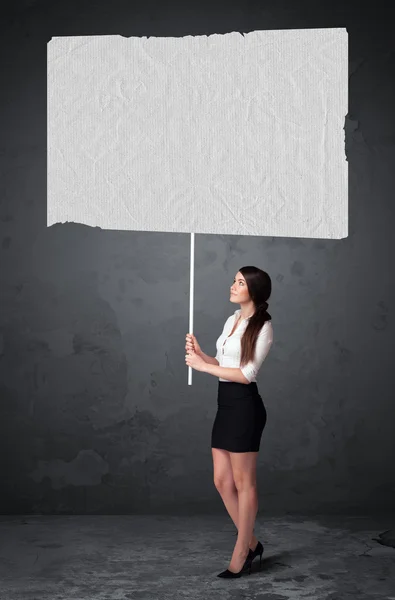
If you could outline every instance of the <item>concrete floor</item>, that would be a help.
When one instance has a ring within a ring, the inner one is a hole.
[[[259,559],[255,559],[251,575],[232,580],[219,579],[216,574],[228,567],[236,539],[236,530],[228,515],[183,517],[134,515],[116,516],[0,516],[0,600],[92,600],[111,600],[115,599],[158,600],[185,598],[210,600],[231,599],[266,600],[307,599],[332,600],[395,600],[395,549],[372,540],[385,530],[394,528],[395,517],[284,517],[257,516],[255,533],[265,546],[262,569],[258,571]]]

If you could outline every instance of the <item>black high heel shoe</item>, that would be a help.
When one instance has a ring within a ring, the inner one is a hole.
[[[250,557],[251,550],[249,550],[249,554],[248,554],[245,562],[242,568],[239,572],[233,572],[228,569],[218,574],[217,577],[226,578],[238,578],[242,576],[248,569],[248,574],[251,574],[251,570],[252,560]]]
[[[260,556],[260,560],[259,569],[261,569],[262,553],[263,555],[264,548],[260,541],[258,541],[257,545],[254,551],[250,550],[249,548],[249,553],[245,562],[243,569],[250,567],[251,570],[251,567],[252,563],[255,557],[259,555]]]

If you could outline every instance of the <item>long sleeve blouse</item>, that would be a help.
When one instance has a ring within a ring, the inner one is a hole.
[[[271,320],[265,322],[260,331],[256,342],[254,359],[250,361],[245,365],[240,367],[241,347],[241,338],[248,324],[249,317],[241,320],[238,324],[233,334],[229,337],[235,323],[241,313],[241,309],[237,309],[226,321],[222,332],[216,342],[217,353],[215,358],[219,361],[219,366],[235,368],[240,368],[245,377],[249,382],[256,381],[256,377],[261,366],[268,353],[273,342],[273,329]],[[220,381],[230,381],[225,379],[219,378]]]

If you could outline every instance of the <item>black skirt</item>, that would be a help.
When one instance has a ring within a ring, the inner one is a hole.
[[[223,449],[233,452],[255,452],[259,451],[261,436],[267,420],[266,410],[262,399],[259,394],[256,381],[246,384],[235,382],[218,381],[217,411],[212,430],[211,441],[211,447]]]

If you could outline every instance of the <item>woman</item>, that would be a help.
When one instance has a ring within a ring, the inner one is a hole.
[[[255,556],[262,555],[263,547],[253,533],[258,504],[256,485],[256,465],[262,432],[266,423],[266,411],[257,387],[256,376],[274,341],[271,317],[267,312],[267,301],[271,293],[271,279],[267,273],[253,266],[245,266],[237,273],[231,288],[230,301],[241,305],[226,321],[222,333],[216,343],[217,353],[215,358],[204,354],[193,334],[186,334],[186,364],[199,371],[208,373],[219,378],[217,402],[218,407],[212,431],[211,441],[214,469],[214,481],[229,514],[238,530],[238,536],[229,567],[217,576],[229,578],[239,577],[248,569],[251,573],[251,565]]]

